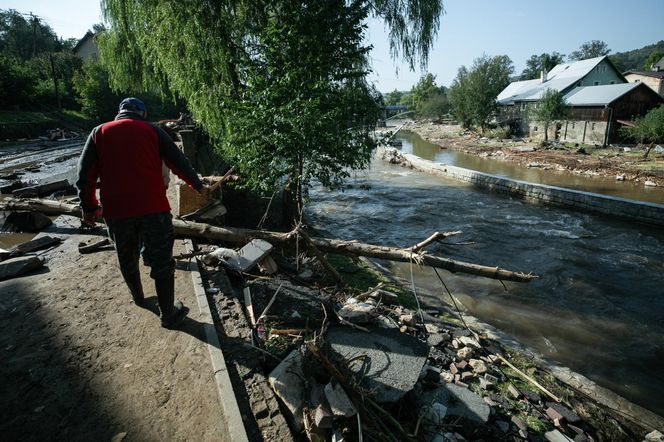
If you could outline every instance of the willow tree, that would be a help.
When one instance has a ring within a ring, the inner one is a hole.
[[[204,0],[101,0],[105,16],[111,27],[100,42],[102,60],[108,68],[112,85],[116,88],[141,90],[158,87],[182,98],[225,157],[239,166],[247,186],[267,191],[284,182],[296,191],[300,205],[303,192],[314,178],[328,186],[339,185],[347,175],[349,169],[367,167],[374,144],[369,134],[379,116],[378,93],[367,83],[369,46],[364,41],[367,19],[372,15],[382,17],[388,26],[392,55],[403,58],[412,66],[425,64],[443,12],[441,0],[273,0],[208,1]]]

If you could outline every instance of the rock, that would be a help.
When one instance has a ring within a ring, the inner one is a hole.
[[[26,232],[38,232],[51,225],[52,223],[51,219],[42,213],[34,212],[12,212],[7,215],[4,223],[3,230],[7,231]]]
[[[644,439],[644,442],[664,442],[664,434],[657,430],[653,430],[653,431],[647,434]]]
[[[626,179],[626,178],[625,174],[619,174],[621,175],[617,175],[615,179],[617,181],[625,181]]]
[[[500,405],[499,403],[488,397],[484,397],[483,399],[486,404],[491,407],[496,407]]]
[[[20,257],[13,258],[0,262],[0,281],[20,276],[40,268],[44,265],[44,259],[37,256],[22,256]]]
[[[356,363],[352,368],[362,374],[361,386],[375,391],[378,403],[395,402],[402,398],[416,383],[427,359],[428,351],[427,345],[416,338],[407,334],[401,333],[397,330],[374,327],[369,327],[370,333],[341,326],[329,327],[326,338],[332,349],[348,360],[359,355],[365,355],[362,364]]]
[[[527,431],[528,428],[526,424],[520,417],[516,416],[512,416],[511,418],[511,422],[515,424],[519,430],[522,430]]]
[[[508,391],[510,394],[514,399],[518,399],[521,398],[522,394],[521,393],[514,385],[510,384],[508,386]]]
[[[389,317],[385,315],[380,315],[375,318],[374,319],[374,323],[378,326],[382,328],[398,329],[400,327],[399,326],[394,320]]]
[[[468,365],[468,362],[464,360],[459,361],[461,362],[456,363],[457,368],[458,368],[461,370],[465,370]]]
[[[445,371],[440,373],[440,379],[444,381],[444,382],[451,383],[454,381],[454,376],[452,373]]]
[[[503,433],[507,433],[508,432],[510,428],[510,424],[507,422],[501,420],[497,420],[499,421],[496,421],[496,424]]]
[[[364,302],[358,303],[350,303],[345,305],[337,312],[338,316],[350,322],[357,324],[365,324],[370,322],[374,313],[376,306],[370,303]]]
[[[489,390],[493,388],[494,386],[494,384],[493,383],[488,381],[484,378],[479,378],[480,383],[480,387],[485,390]]]
[[[443,421],[447,413],[447,408],[445,405],[436,402],[426,409],[423,415],[423,423],[425,428],[430,432],[434,431],[443,425]]]
[[[429,442],[459,442],[454,433],[449,432],[445,432],[445,433],[440,432],[440,433],[435,434],[433,438],[429,440],[431,441]]]
[[[332,426],[333,416],[331,410],[322,404],[319,404],[314,413],[314,421],[315,425],[319,428],[331,428]]]
[[[465,382],[466,381],[473,378],[474,376],[475,375],[471,372],[467,371],[462,373],[461,374],[461,380]]]
[[[440,380],[440,376],[441,372],[439,368],[427,365],[425,365],[422,370],[419,377],[422,382],[429,384],[437,384]]]
[[[297,277],[301,280],[307,282],[312,280],[314,275],[314,272],[310,269],[305,269],[298,273]]]
[[[547,406],[551,409],[556,411],[558,415],[562,416],[566,421],[573,424],[581,422],[581,418],[573,411],[563,405],[559,403],[553,402],[547,402]]]
[[[427,339],[427,344],[430,346],[435,347],[440,345],[445,342],[445,335],[441,334],[431,334]]]
[[[400,315],[399,321],[403,324],[410,326],[414,326],[416,323],[416,318],[411,314]]]
[[[556,429],[544,433],[544,438],[546,441],[553,442],[573,442],[573,439],[570,438],[565,435],[558,430]]]
[[[461,418],[463,421],[472,426],[479,424],[484,424],[488,421],[490,414],[490,407],[486,404],[482,398],[468,389],[454,384],[446,384],[441,387],[434,390],[423,392],[417,401],[422,406],[439,403],[447,407],[447,415]]]
[[[521,393],[531,402],[537,404],[541,402],[541,397],[538,393],[526,390]]]
[[[121,432],[116,434],[112,437],[111,442],[119,442],[123,441],[126,437],[127,436],[127,432]]]
[[[489,382],[494,383],[494,384],[498,382],[498,378],[488,373],[487,373],[484,375],[484,379]]]
[[[302,409],[304,402],[305,387],[304,382],[305,377],[302,368],[303,358],[301,353],[297,350],[293,350],[269,375],[268,380],[277,397],[283,402],[290,414],[288,417],[293,423],[296,428],[303,429],[303,424]]]
[[[456,364],[455,363],[451,363],[449,367],[451,374],[454,375],[458,373],[458,368]]]
[[[340,384],[335,382],[331,382],[325,386],[324,392],[333,414],[337,416],[351,417],[358,413],[357,411]]]
[[[482,374],[486,373],[488,369],[485,362],[481,360],[475,359],[470,359],[469,364],[472,368],[474,373],[478,374]]]
[[[463,345],[468,347],[472,347],[476,349],[481,349],[481,347],[480,343],[476,339],[472,337],[463,336],[458,338],[458,339]]]
[[[631,152],[632,150],[632,148],[628,147],[624,147],[623,150],[625,152]]]
[[[382,289],[380,289],[375,291],[368,296],[379,301],[385,305],[394,305],[399,304],[399,300],[397,294]]]
[[[657,185],[654,181],[648,180],[646,180],[644,184],[647,187],[657,187]]]
[[[463,347],[465,348],[462,348],[457,351],[457,355],[460,359],[464,360],[469,359],[474,355],[474,351],[472,348],[468,347]]]
[[[465,389],[469,388],[469,385],[466,383],[459,380],[457,380],[453,383],[456,385],[460,387],[467,388]]]
[[[659,153],[664,153],[664,147],[663,147],[660,145],[656,145],[654,148],[654,152]]]
[[[434,324],[429,323],[425,323],[425,329],[427,333],[432,334],[440,334],[442,331],[442,329],[438,326]]]

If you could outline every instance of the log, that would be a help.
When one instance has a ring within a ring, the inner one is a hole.
[[[52,193],[70,187],[69,181],[65,180],[62,180],[54,182],[45,184],[41,184],[33,186],[17,189],[12,191],[12,195],[15,197],[31,197],[44,195]]]
[[[444,269],[449,271],[470,274],[494,279],[521,282],[528,282],[538,277],[537,275],[522,273],[494,267],[460,261],[429,254],[425,252],[414,252],[409,248],[399,248],[382,246],[350,241],[312,237],[311,242],[321,252],[353,256],[359,256],[401,262],[409,262],[414,261],[422,265]],[[237,228],[214,227],[208,224],[184,221],[175,219],[173,222],[175,234],[184,237],[221,241],[243,245],[254,239],[262,239],[283,247],[293,247],[294,235],[287,233]],[[0,205],[0,210],[11,211],[37,211],[50,215],[64,214],[81,217],[80,209],[76,206],[55,201],[37,199],[28,199],[22,200],[10,199]]]

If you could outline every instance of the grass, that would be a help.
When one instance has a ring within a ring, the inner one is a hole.
[[[2,110],[4,111],[0,111],[0,123],[3,124],[28,123],[42,123],[47,122],[55,120],[50,114],[41,112],[11,111],[6,111]]]
[[[417,310],[417,304],[411,292],[400,287],[394,286],[382,274],[361,262],[354,262],[350,257],[339,255],[331,254],[327,256],[328,262],[338,271],[348,286],[360,293],[365,292],[382,282],[386,289],[397,295],[401,305],[412,310]],[[351,273],[342,271],[349,268],[357,268],[357,270]]]

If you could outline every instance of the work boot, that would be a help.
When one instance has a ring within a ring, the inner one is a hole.
[[[128,276],[124,275],[125,281],[130,291],[132,297],[136,305],[140,307],[145,307],[145,300],[141,280],[140,273],[136,273]]]
[[[162,327],[170,329],[177,328],[182,322],[186,316],[189,310],[183,305],[181,301],[175,301],[174,296],[174,276],[155,280],[155,284],[159,305],[161,312],[161,323]]]

